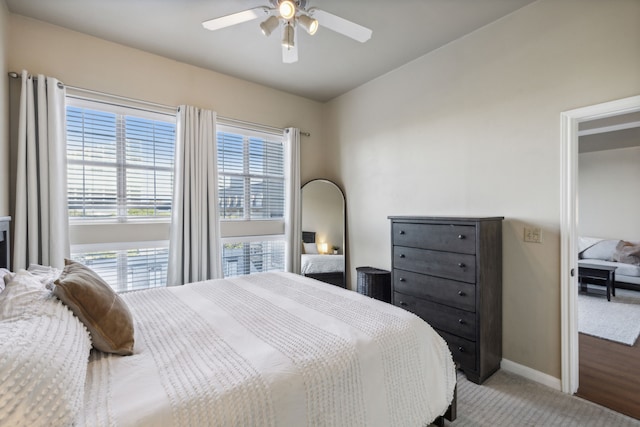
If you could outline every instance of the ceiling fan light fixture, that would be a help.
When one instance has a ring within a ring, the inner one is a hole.
[[[309,33],[307,34],[313,35],[317,32],[319,25],[318,20],[310,17],[310,16],[303,14],[301,14],[298,18],[298,23]]]
[[[289,23],[287,23],[284,27],[283,32],[283,36],[282,43],[283,47],[290,49],[294,47],[294,30],[293,26]]]
[[[265,36],[269,36],[279,25],[279,19],[275,16],[270,16],[270,17],[261,23],[260,26],[262,32]]]
[[[281,17],[285,19],[285,20],[289,20],[293,18],[294,17],[296,12],[296,8],[294,2],[290,0],[284,0],[280,2],[278,7]]]

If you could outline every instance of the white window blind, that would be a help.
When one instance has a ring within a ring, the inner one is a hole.
[[[173,162],[175,143],[175,116],[100,102],[67,98],[68,187],[69,213],[70,219],[109,219],[123,221],[135,219],[170,218],[173,180]]]
[[[85,265],[93,270],[117,292],[122,292],[149,288],[166,286],[168,258],[168,248],[165,243],[162,247],[136,247],[129,242],[128,248],[122,248],[122,244],[105,244],[103,248],[86,250],[78,247],[72,249],[71,258]],[[138,242],[142,246],[147,245],[149,242]]]
[[[217,138],[218,148],[219,192],[220,215],[222,219],[258,220],[283,219],[285,202],[284,195],[284,144],[283,137],[279,135],[237,129],[227,126],[218,126]]]
[[[261,272],[276,271],[284,271],[284,265],[285,243],[283,240],[275,240],[267,241],[264,240],[260,241],[228,241],[223,243],[223,269],[224,277],[230,277]]]

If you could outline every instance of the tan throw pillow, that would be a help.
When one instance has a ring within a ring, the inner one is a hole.
[[[66,259],[64,268],[60,276],[55,282],[54,294],[73,311],[76,316],[84,323],[91,335],[93,347],[104,352],[122,355],[129,355],[133,354],[134,338],[134,332],[132,315],[125,303],[112,289],[108,284],[89,268],[80,263]]]
[[[636,244],[626,241],[620,241],[616,247],[616,249],[613,255],[613,260],[617,262],[636,265],[640,265],[640,245]]]

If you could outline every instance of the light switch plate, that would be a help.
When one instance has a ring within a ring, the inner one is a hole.
[[[542,235],[541,228],[535,227],[525,227],[524,230],[524,241],[527,242],[538,243],[542,243]]]

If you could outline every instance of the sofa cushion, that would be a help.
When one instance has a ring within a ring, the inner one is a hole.
[[[602,240],[594,244],[583,251],[578,255],[582,259],[593,259],[607,261],[613,261],[613,256],[616,250],[618,243],[622,241],[618,239],[613,240],[607,239],[609,240]]]
[[[578,252],[581,253],[595,244],[605,239],[599,238],[598,238],[582,236],[578,236]]]

